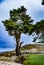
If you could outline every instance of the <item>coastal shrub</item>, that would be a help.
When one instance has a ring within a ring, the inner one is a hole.
[[[34,55],[35,54],[27,56],[27,60],[22,63],[25,65],[44,65],[44,55],[41,54],[37,55],[37,54]]]

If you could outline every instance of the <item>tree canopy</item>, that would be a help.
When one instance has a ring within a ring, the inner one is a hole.
[[[20,33],[25,33],[25,34],[31,31],[32,27],[33,29],[32,25],[33,19],[32,21],[31,17],[28,17],[30,16],[26,14],[26,10],[28,10],[22,6],[21,7],[21,8],[10,10],[10,19],[8,20],[3,21],[4,25],[6,28],[6,29],[9,33],[9,34],[13,36],[17,34],[14,33],[17,31],[17,33],[22,34]]]
[[[35,40],[39,38],[40,40],[40,38],[43,39],[44,39],[44,20],[40,20],[42,21],[36,23],[34,26],[33,31],[35,31],[36,35],[37,35],[34,39],[34,41],[37,41]]]

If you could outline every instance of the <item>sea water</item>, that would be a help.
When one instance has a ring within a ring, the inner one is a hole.
[[[0,53],[9,51],[16,50],[14,48],[0,48]]]

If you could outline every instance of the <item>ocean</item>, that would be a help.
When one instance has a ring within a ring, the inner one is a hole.
[[[10,51],[15,50],[15,48],[0,48],[0,53]]]

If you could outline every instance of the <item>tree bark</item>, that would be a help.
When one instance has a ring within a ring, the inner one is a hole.
[[[17,44],[16,47],[16,56],[19,56],[20,54],[19,44]]]
[[[16,56],[18,56],[22,53],[20,53],[21,46],[23,42],[19,42],[18,44],[17,42],[16,51]]]
[[[20,47],[19,49],[20,45],[20,34],[16,34],[16,56],[19,56],[20,54]]]

